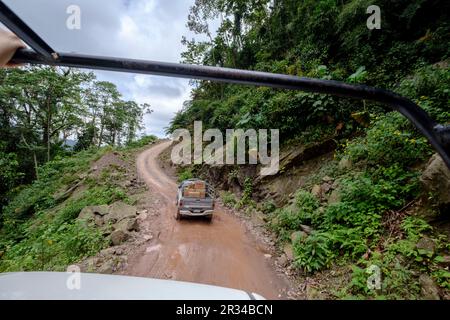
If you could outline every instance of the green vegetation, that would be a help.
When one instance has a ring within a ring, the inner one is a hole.
[[[56,158],[94,147],[107,145],[120,147],[132,144],[137,138],[137,134],[142,125],[143,114],[151,111],[148,104],[139,105],[133,101],[124,101],[115,84],[96,80],[94,73],[84,73],[74,69],[33,66],[13,69],[0,69],[0,76],[0,154],[0,162],[2,169],[0,184],[0,224],[2,207],[15,196],[15,188],[29,183],[39,178],[39,167]],[[76,143],[69,139],[77,136]]]
[[[192,179],[194,176],[191,169],[189,168],[185,168],[181,170],[180,170],[178,174],[178,182],[181,182],[185,180]]]
[[[127,192],[111,178],[111,169],[119,179],[123,169],[113,165],[104,168],[98,176],[89,174],[92,163],[108,153],[116,152],[125,159],[134,150],[152,143],[158,139],[154,136],[145,136],[138,140],[132,138],[127,145],[116,146],[111,142],[111,146],[99,147],[90,143],[77,152],[60,149],[57,145],[51,144],[51,161],[43,160],[44,164],[36,163],[37,167],[32,170],[38,178],[27,185],[17,185],[31,178],[16,172],[26,167],[28,153],[4,152],[0,154],[4,170],[2,174],[3,206],[0,217],[0,272],[44,270],[49,271],[63,271],[71,264],[93,255],[110,245],[109,237],[100,229],[77,218],[82,209],[88,206],[110,204],[119,200],[130,203]],[[10,131],[26,129],[17,125],[17,127],[10,127]],[[43,71],[29,71],[32,78],[34,72]],[[10,143],[6,140],[2,146]],[[77,110],[69,109],[69,113]],[[108,131],[104,130],[105,138]],[[36,150],[47,152],[38,148]]]
[[[132,101],[125,101],[113,83],[97,81],[93,73],[83,73],[73,69],[35,66],[12,69],[0,69],[0,165],[2,169],[0,175],[0,271],[35,270],[64,270],[68,265],[96,253],[109,244],[109,240],[98,230],[75,219],[85,206],[108,204],[118,200],[127,200],[126,191],[112,183],[105,183],[107,176],[104,171],[97,179],[88,175],[91,163],[113,149],[130,151],[155,141],[157,137],[149,136],[136,140],[144,112],[151,112],[148,105],[139,105]],[[77,136],[77,142],[69,145],[69,138]],[[82,190],[71,195],[71,188]],[[78,182],[83,188],[77,189]]]
[[[158,139],[156,136],[152,135],[147,135],[149,136],[144,136],[142,137],[138,140],[127,143],[125,147],[127,149],[134,149],[143,147],[153,143]]]
[[[38,168],[39,179],[28,185],[16,190],[13,198],[3,210],[2,228],[0,230],[0,272],[44,270],[64,271],[68,265],[78,262],[85,258],[96,254],[100,250],[109,246],[110,240],[100,229],[77,218],[82,209],[87,206],[109,204],[118,201],[130,202],[126,190],[119,186],[111,176],[109,167],[104,168],[98,176],[88,174],[93,163],[105,155],[114,152],[125,158],[133,149],[126,147],[122,152],[109,146],[101,148],[92,148],[77,153],[71,156],[56,156],[53,160]],[[144,146],[155,140],[155,137],[145,137],[134,143],[134,146]],[[120,173],[120,167],[113,170]],[[76,186],[80,188],[71,189]]]
[[[367,84],[397,91],[399,83],[412,89],[400,92],[411,98],[428,96],[436,90],[441,92],[432,100],[421,101],[433,108],[439,121],[448,119],[448,105],[441,105],[448,95],[445,87],[437,87],[436,83],[448,82],[448,71],[435,69],[431,64],[446,60],[449,56],[448,35],[450,28],[445,1],[418,0],[413,2],[380,0],[374,2],[357,0],[337,1],[331,0],[312,0],[300,2],[293,0],[277,1],[270,5],[269,1],[223,0],[196,1],[189,15],[188,26],[193,33],[204,34],[209,40],[198,42],[183,39],[186,48],[182,62],[265,71]],[[374,111],[383,114],[384,110],[376,105],[318,94],[213,83],[206,81],[199,81],[192,100],[186,102],[184,109],[177,114],[168,130],[170,133],[177,128],[190,128],[196,119],[202,119],[206,128],[280,128],[282,140],[287,140],[313,128],[320,127],[323,135],[328,131],[323,128],[334,128],[343,123],[341,135],[345,136],[364,126],[353,118],[352,113]],[[369,30],[366,26],[366,8],[374,3],[383,10],[382,30]],[[210,21],[218,15],[224,18],[215,38],[211,38]],[[422,71],[413,77],[408,77],[418,69]]]
[[[234,208],[238,202],[235,195],[234,194],[230,192],[225,191],[221,193],[221,198],[223,202],[224,205],[230,208]]]
[[[94,190],[88,190],[79,195],[76,200],[69,200],[60,204],[54,196],[58,190],[76,181],[79,174],[88,171],[90,162],[102,156],[109,149],[103,149],[98,151],[90,150],[80,152],[77,157],[71,157],[56,159],[39,168],[40,179],[35,181],[28,187],[23,188],[4,210],[3,226],[1,233],[0,252],[4,253],[0,262],[0,271],[35,270],[62,270],[69,264],[76,261],[85,256],[96,252],[105,245],[105,240],[98,231],[85,227],[75,220],[82,208],[88,204],[106,204],[114,198],[113,191],[103,187],[99,187]]]
[[[244,182],[244,188],[243,193],[240,199],[236,204],[236,208],[240,208],[247,205],[247,206],[251,206],[254,204],[251,198],[251,197],[253,193],[253,184],[251,178],[246,178]]]

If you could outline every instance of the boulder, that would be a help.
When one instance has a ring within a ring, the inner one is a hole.
[[[307,234],[308,234],[308,235],[312,233],[313,229],[309,226],[305,225],[300,225],[301,230]]]
[[[129,234],[121,230],[116,230],[111,233],[111,241],[113,244],[114,245],[119,245],[126,241],[129,238]]]
[[[324,176],[322,179],[322,181],[328,183],[332,183],[333,180],[334,179],[328,176]]]
[[[328,199],[328,204],[334,204],[340,202],[340,194],[338,190],[333,190],[330,195]]]
[[[352,162],[349,158],[345,157],[339,161],[338,168],[341,170],[350,170],[352,167]]]
[[[78,219],[82,220],[93,221],[94,219],[95,214],[94,213],[91,206],[87,206],[82,209],[78,216]]]
[[[98,226],[100,227],[104,225],[103,217],[99,215],[95,215],[94,217],[94,221],[97,227]]]
[[[319,185],[314,185],[311,191],[311,194],[318,198],[320,198],[321,194],[321,186]]]
[[[292,243],[295,243],[296,241],[300,241],[308,237],[308,234],[306,232],[302,231],[296,231],[292,233],[290,237]]]
[[[98,273],[105,274],[112,274],[114,270],[114,263],[112,260],[108,260],[100,266],[97,270]]]
[[[109,208],[109,214],[107,214],[104,218],[105,222],[108,223],[115,223],[119,222],[124,219],[128,218],[132,218],[136,216],[137,210],[135,206],[132,206],[127,204],[120,201],[113,203]]]
[[[434,193],[438,206],[445,206],[450,205],[450,170],[446,166],[443,160],[438,154],[434,154],[429,161],[420,179],[426,191]]]
[[[129,199],[133,205],[137,205],[145,203],[145,200],[150,196],[146,193],[148,192],[143,192],[141,193],[140,193],[129,196]]]
[[[286,267],[287,266],[289,262],[288,259],[285,254],[283,254],[277,259],[277,263],[282,267]]]
[[[104,256],[109,257],[113,256],[116,252],[116,247],[111,247],[104,249],[101,251],[100,250],[100,255]]]
[[[327,183],[323,183],[321,186],[321,189],[322,193],[327,193],[329,190],[330,192],[330,190],[332,186],[331,184],[326,182]]]
[[[136,218],[125,218],[113,225],[114,230],[120,230],[124,232],[133,231],[138,231],[139,227],[138,223]]]
[[[292,261],[294,257],[293,254],[293,248],[291,244],[287,243],[283,248],[283,251],[286,256],[288,260]]]
[[[425,274],[421,274],[419,278],[419,282],[421,286],[421,293],[423,298],[427,300],[440,300],[439,290],[437,286],[431,277]]]
[[[102,205],[98,206],[88,206],[82,209],[78,217],[78,219],[82,220],[95,221],[97,225],[101,225],[104,223],[98,224],[100,220],[96,220],[97,217],[101,218],[109,212],[109,206],[105,205]]]
[[[336,180],[332,183],[331,188],[331,189],[335,190],[336,189],[339,187],[340,181],[338,180]]]
[[[427,237],[423,237],[417,242],[416,247],[418,250],[430,255],[432,255],[435,251],[436,245],[434,241],[431,238]]]
[[[100,205],[98,206],[93,206],[91,207],[93,212],[97,215],[104,216],[109,213],[109,206],[107,205]]]

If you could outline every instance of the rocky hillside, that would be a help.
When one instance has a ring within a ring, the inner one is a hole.
[[[198,166],[173,168],[181,178],[199,176],[212,182],[220,190],[222,201],[232,209],[240,211],[243,217],[264,224],[267,230],[276,235],[278,252],[277,264],[290,273],[294,272],[299,281],[304,283],[306,296],[312,299],[361,298],[400,298],[449,299],[449,241],[450,231],[449,192],[450,173],[439,156],[434,155],[428,160],[415,164],[406,172],[398,168],[371,170],[364,161],[357,161],[349,151],[360,140],[350,141],[344,149],[339,149],[330,139],[323,142],[306,145],[291,145],[282,149],[281,158],[281,171],[275,176],[258,177],[259,170],[253,166]],[[370,274],[365,271],[373,264],[381,270],[380,287],[374,290],[369,289],[366,284]],[[169,149],[162,157],[163,161],[168,161]]]

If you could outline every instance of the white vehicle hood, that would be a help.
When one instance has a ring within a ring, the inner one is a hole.
[[[208,285],[176,281],[126,276],[83,273],[78,274],[59,272],[21,272],[19,273],[6,273],[0,274],[0,299],[29,300],[244,300],[265,299],[259,295],[239,290]],[[73,281],[73,275],[79,276],[79,286],[70,285]]]

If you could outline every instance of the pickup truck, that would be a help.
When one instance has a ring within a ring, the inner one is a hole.
[[[215,196],[214,189],[205,181],[198,179],[188,179],[181,182],[178,188],[176,199],[177,210],[176,215],[176,219],[179,220],[185,216],[205,217],[210,221],[212,220],[215,204]]]

